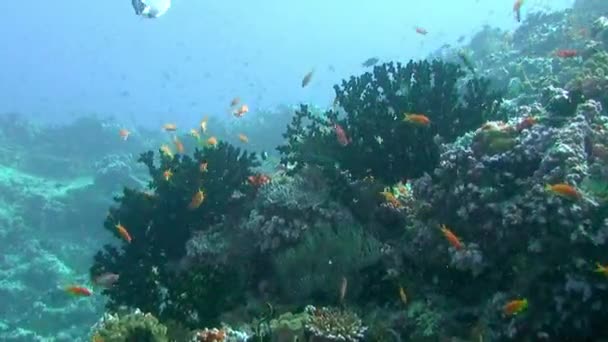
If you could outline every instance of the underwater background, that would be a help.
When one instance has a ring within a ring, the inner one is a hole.
[[[52,2],[2,2],[0,111],[0,341],[455,341],[608,341],[608,117],[608,2],[601,0],[551,1],[543,0],[381,1],[285,2],[132,0],[91,2],[68,0]]]

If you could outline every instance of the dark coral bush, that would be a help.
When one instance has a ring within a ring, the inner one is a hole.
[[[91,269],[92,276],[108,271],[120,274],[120,279],[114,287],[104,290],[110,299],[108,305],[112,310],[122,306],[135,307],[163,318],[169,318],[196,324],[217,318],[216,311],[230,306],[231,293],[238,285],[238,275],[234,269],[190,266],[184,265],[185,244],[194,232],[205,230],[221,221],[227,216],[240,214],[252,189],[247,182],[247,178],[252,175],[251,168],[258,165],[255,155],[242,152],[228,144],[220,143],[217,147],[195,151],[193,157],[182,155],[171,156],[161,153],[159,166],[154,165],[154,155],[152,151],[141,154],[140,161],[146,165],[152,178],[149,184],[150,192],[125,188],[122,196],[116,198],[117,206],[111,208],[104,224],[106,229],[119,237],[116,226],[119,222],[128,230],[132,238],[131,243],[123,243],[119,246],[107,245],[95,257],[95,262]],[[198,208],[188,208],[192,198],[200,189],[205,193],[205,199]],[[200,163],[208,163],[207,171],[201,171]],[[165,173],[168,169],[173,173],[168,180]]]
[[[386,183],[393,183],[405,178],[415,178],[431,170],[436,166],[439,156],[439,149],[435,136],[451,141],[462,133],[475,128],[496,113],[500,97],[498,93],[490,89],[489,81],[482,78],[463,79],[465,72],[457,65],[436,60],[431,62],[388,63],[375,67],[372,73],[366,73],[335,86],[336,100],[344,110],[330,110],[321,115],[312,112],[308,106],[302,105],[296,114],[285,135],[288,140],[288,144],[277,148],[282,155],[282,163],[295,165],[294,171],[308,164],[321,166],[327,171],[338,168],[358,178],[372,176]],[[432,121],[428,127],[402,121],[406,113],[424,114]],[[336,124],[343,127],[351,142],[345,146],[337,141],[333,127]]]

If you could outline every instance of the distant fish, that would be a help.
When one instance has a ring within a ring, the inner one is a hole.
[[[333,126],[335,134],[336,134],[336,138],[338,142],[341,146],[348,146],[351,141],[347,135],[347,134],[343,127],[336,123]]]
[[[178,153],[183,154],[185,149],[183,143],[176,137],[175,136],[173,141],[175,146]]]
[[[193,210],[198,208],[203,202],[205,198],[205,194],[202,189],[199,189],[193,196],[188,206],[188,209]]]
[[[425,29],[421,27],[415,27],[415,32],[421,35],[427,35],[428,33],[429,32]]]
[[[401,286],[399,286],[399,297],[401,301],[404,305],[407,305],[408,302],[407,295],[404,288]]]
[[[171,6],[171,0],[132,0],[131,2],[136,14],[145,18],[157,18],[163,15],[168,11]]]
[[[120,129],[119,131],[119,135],[122,139],[126,141],[128,138],[131,132],[126,129]]]
[[[517,22],[521,22],[521,6],[523,5],[523,1],[525,0],[516,0],[513,6],[513,11]]]
[[[207,145],[211,146],[209,147],[214,147],[218,145],[218,141],[216,137],[215,136],[211,136],[211,137],[207,139]]]
[[[518,299],[510,301],[503,306],[503,313],[507,316],[511,316],[516,315],[524,311],[528,308],[528,300],[524,298],[525,299]]]
[[[204,160],[199,165],[199,171],[202,173],[204,173],[208,171],[208,162]]]
[[[314,73],[314,70],[312,70],[306,74],[302,80],[301,84],[302,88],[306,87],[311,81],[312,77]]]
[[[461,250],[463,248],[463,244],[459,237],[458,237],[445,225],[441,225],[440,227],[441,231],[446,239],[452,247],[453,247],[457,250]]]
[[[599,263],[596,263],[596,268],[594,272],[599,273],[603,275],[608,277],[608,266],[604,266]]]
[[[420,126],[429,126],[431,122],[429,118],[426,115],[422,114],[416,114],[406,113],[405,112],[403,121],[411,123]]]
[[[240,98],[238,97],[236,97],[232,99],[230,103],[230,107],[234,107],[238,105],[240,102]]]
[[[243,143],[245,143],[245,144],[249,142],[249,141],[248,137],[244,134],[242,134],[242,133],[238,135],[238,139]]]
[[[466,38],[465,35],[461,35],[457,40],[457,43],[462,43],[465,39]]]
[[[244,104],[238,108],[232,111],[234,116],[239,118],[243,116],[250,111],[248,105]]]
[[[164,181],[169,181],[173,175],[173,173],[170,169],[163,171],[163,178],[166,180]]]
[[[177,126],[175,124],[171,123],[166,123],[168,124],[164,124],[162,128],[163,128],[164,131],[171,132],[175,132],[177,130]]]
[[[90,296],[92,295],[92,291],[82,286],[76,285],[69,285],[71,286],[67,286],[64,290],[68,293],[72,295],[80,297],[81,296]]]
[[[208,119],[207,115],[205,118],[203,118],[200,124],[200,128],[202,133],[205,134],[207,131],[208,123],[207,125]]]
[[[370,67],[378,63],[379,61],[379,59],[375,57],[371,57],[362,63],[362,66],[365,67]]]
[[[577,56],[578,54],[577,50],[571,49],[561,49],[563,50],[558,50],[555,55],[561,58],[572,58]]]
[[[348,286],[348,282],[347,278],[343,276],[341,282],[339,292],[339,302],[342,303],[343,303],[346,295]]]
[[[564,183],[552,184],[554,185],[548,184],[545,186],[545,190],[556,195],[569,199],[573,200],[577,200],[583,197],[581,194],[574,186]]]
[[[119,223],[115,225],[115,229],[116,228],[118,233],[121,237],[124,240],[128,243],[130,243],[132,242],[132,238],[130,234],[126,228],[119,222]]]

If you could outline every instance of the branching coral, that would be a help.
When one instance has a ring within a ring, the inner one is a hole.
[[[219,303],[227,304],[229,300],[228,289],[233,289],[235,284],[222,284],[221,278],[231,283],[234,279],[229,270],[205,269],[203,274],[197,275],[198,269],[181,269],[175,266],[185,254],[186,243],[193,232],[205,230],[223,220],[225,216],[240,216],[246,196],[234,196],[235,191],[245,195],[253,191],[247,183],[251,168],[257,165],[254,155],[245,153],[229,145],[221,143],[215,148],[195,151],[193,158],[180,155],[173,157],[161,152],[160,165],[155,167],[152,152],[141,154],[140,161],[146,165],[152,177],[149,186],[155,193],[148,193],[126,188],[122,196],[116,199],[119,205],[111,209],[104,225],[106,229],[122,239],[116,226],[120,223],[128,232],[133,241],[118,248],[109,244],[97,254],[91,272],[94,276],[103,272],[120,273],[120,280],[114,287],[104,290],[110,296],[109,307],[114,308],[123,305],[140,308],[163,318],[184,319],[183,315],[194,315],[203,320],[213,320],[221,304],[206,307],[205,300],[213,298]],[[190,205],[199,189],[205,194],[200,207]],[[207,170],[201,170],[200,163],[207,163]],[[197,319],[188,319],[186,323],[195,324]],[[176,278],[175,272],[187,272]],[[178,308],[189,308],[184,312],[180,312]]]
[[[432,138],[437,134],[448,140],[452,140],[460,134],[476,127],[494,114],[499,95],[490,89],[488,80],[473,78],[465,83],[462,92],[458,91],[458,82],[465,74],[457,65],[439,61],[410,62],[406,65],[396,64],[385,64],[375,67],[373,71],[343,82],[341,86],[335,86],[336,102],[340,104],[347,116],[341,120],[337,111],[330,110],[323,116],[313,115],[307,106],[301,106],[285,134],[289,144],[277,148],[283,156],[282,162],[286,164],[297,164],[296,168],[311,164],[322,166],[325,171],[332,171],[336,166],[358,178],[363,178],[370,175],[388,183],[395,183],[403,177],[409,178],[418,176],[434,167],[438,157],[438,147]],[[432,123],[429,127],[420,127],[403,121],[404,113],[422,113],[429,117]],[[339,142],[335,135],[336,125],[343,129],[350,140],[346,142]]]
[[[324,342],[341,341],[354,342],[363,340],[367,328],[356,314],[352,311],[326,307],[318,308],[310,306],[305,309],[309,314],[305,329],[310,335],[309,341],[318,342]]]

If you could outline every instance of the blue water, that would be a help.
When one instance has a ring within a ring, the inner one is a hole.
[[[423,57],[445,43],[454,43],[460,35],[470,36],[484,24],[510,29],[514,28],[511,0],[412,1],[408,0],[358,1],[335,0],[283,1],[216,1],[176,0],[167,15],[157,19],[143,19],[135,15],[129,0],[109,1],[56,0],[52,1],[0,1],[0,44],[2,48],[0,88],[0,112],[17,112],[46,121],[57,122],[85,114],[113,116],[132,124],[156,126],[168,120],[187,125],[199,120],[202,114],[223,115],[231,99],[238,95],[253,111],[283,104],[310,102],[326,106],[333,98],[332,85],[344,78],[361,72],[361,62],[374,55],[382,60],[404,60]],[[316,72],[312,84],[303,90],[299,85],[302,77],[313,68]],[[524,13],[549,1],[530,1],[523,7]],[[422,26],[430,32],[426,37],[416,34],[413,26]],[[558,8],[568,5],[573,1],[552,1],[551,6]]]

